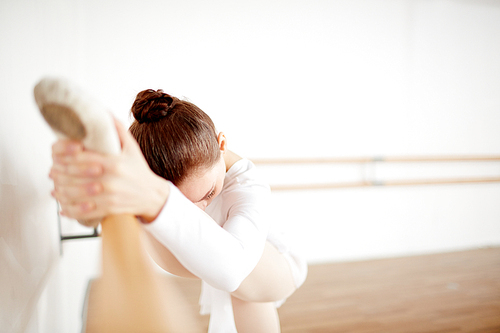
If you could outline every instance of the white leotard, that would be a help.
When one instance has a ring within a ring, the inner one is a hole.
[[[231,305],[230,292],[235,291],[255,267],[263,253],[266,240],[275,246],[287,259],[293,272],[296,286],[299,287],[305,280],[307,273],[307,266],[305,261],[293,253],[277,233],[271,231],[270,223],[267,219],[271,192],[269,186],[258,177],[255,166],[247,158],[236,162],[226,173],[223,189],[207,208],[205,212],[198,208],[175,187],[171,185],[171,193],[165,205],[156,220],[143,226],[156,238],[168,248],[184,267],[204,281],[200,301],[202,313],[211,313],[209,332],[235,332]]]

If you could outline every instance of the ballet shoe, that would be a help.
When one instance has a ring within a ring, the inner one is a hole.
[[[111,114],[106,107],[90,96],[77,86],[65,79],[53,77],[46,77],[39,81],[34,88],[34,94],[35,100],[42,115],[45,120],[59,138],[80,141],[86,149],[105,154],[115,155],[119,154],[121,150],[121,146],[117,131]],[[77,221],[84,226],[97,228],[102,219],[95,219],[83,220],[81,219]]]
[[[74,84],[63,78],[47,77],[39,81],[34,88],[34,97],[40,111],[45,120],[59,138],[81,141],[86,149],[106,154],[118,154],[121,150],[119,138],[114,124],[113,117],[106,107],[90,96]]]

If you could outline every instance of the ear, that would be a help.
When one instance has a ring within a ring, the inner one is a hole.
[[[221,131],[218,135],[218,140],[219,148],[224,154],[227,150],[227,140],[224,133],[222,132]]]

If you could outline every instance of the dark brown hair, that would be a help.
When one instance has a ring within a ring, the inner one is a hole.
[[[210,117],[195,105],[167,94],[162,91],[149,89],[138,93],[131,110],[135,120],[130,127],[130,131],[137,141],[151,169],[158,175],[178,185],[188,176],[199,168],[210,168],[220,159],[220,149],[218,143],[216,129]]]

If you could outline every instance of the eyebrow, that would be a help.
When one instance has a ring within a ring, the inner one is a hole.
[[[203,197],[198,201],[196,202],[200,202],[207,198],[214,189],[215,188],[215,184],[214,182],[210,190],[206,193],[204,197]]]

